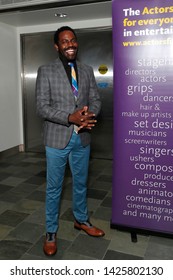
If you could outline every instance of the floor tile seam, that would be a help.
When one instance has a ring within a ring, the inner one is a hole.
[[[7,210],[11,210],[16,211],[12,209],[14,208],[13,207],[15,207],[16,204],[22,201],[23,199],[22,197],[21,199],[17,201],[17,203],[6,200],[3,200],[1,196],[0,198],[0,202],[1,201],[5,203],[10,203],[14,204],[12,207],[13,208],[11,208]],[[2,214],[2,213],[1,212],[1,214]]]
[[[92,171],[94,170],[88,172],[88,178],[95,180],[97,180],[98,177],[99,179],[100,173],[99,171]]]
[[[5,162],[0,162],[0,169],[4,170],[5,172],[5,169],[8,169],[12,167],[15,167],[15,165],[7,162],[8,161],[3,161]]]
[[[1,185],[9,187],[14,188],[19,186],[23,183],[25,182],[20,182],[16,184],[12,184],[8,183],[0,182],[0,184],[3,184]]]
[[[66,248],[64,252],[65,253],[69,253],[67,252],[71,253],[71,251],[70,250],[73,244],[74,240],[72,241],[70,241],[70,243]],[[57,240],[57,249],[58,247],[58,238]],[[76,238],[75,237],[75,239],[76,239]],[[63,253],[63,255],[64,255],[64,254]]]
[[[113,209],[111,207],[103,206],[100,204],[95,211],[99,210],[98,209],[98,208],[102,208],[106,210],[111,209],[109,210]],[[102,200],[101,202],[103,202]],[[111,220],[111,217],[110,218]]]
[[[32,197],[35,192],[35,191],[29,194],[29,195],[25,197],[27,200],[31,200],[37,202],[41,202],[45,203],[45,201],[44,192],[41,193],[43,193],[43,197],[39,196],[41,197]]]
[[[74,253],[72,249],[72,251],[70,251],[73,245],[73,241],[74,242],[73,240],[72,245],[71,243],[66,251],[66,253],[70,252],[68,253]],[[85,258],[88,257],[88,258],[92,257],[92,258],[94,257],[87,254],[83,254],[82,252],[79,254],[75,252],[75,254],[77,254],[81,256],[84,256]],[[82,232],[82,234],[83,234],[83,233]],[[97,260],[97,259],[96,258],[96,260]]]
[[[150,245],[150,241],[151,237],[149,234],[148,238],[147,245],[145,249],[144,256],[144,260],[147,253],[147,251]]]
[[[41,207],[43,207],[43,205],[40,205],[39,208],[36,208],[36,209],[35,208],[33,212],[30,212],[29,209],[28,212],[27,211],[25,211],[23,209],[20,210],[20,209],[15,210],[15,205],[10,210],[19,212],[19,213],[23,213],[28,215],[32,215],[36,211],[38,211]],[[35,202],[35,201],[34,201]],[[40,203],[40,202],[39,203]],[[22,211],[21,210],[22,210]]]
[[[100,193],[94,192],[90,189],[91,190],[87,191],[87,199],[94,199],[99,201],[103,201],[103,199],[104,199],[106,194],[102,194],[102,192],[100,196]]]
[[[127,255],[136,256],[136,257],[140,257],[144,258],[144,254],[145,256],[144,252],[143,254],[131,252],[130,253],[126,251],[119,249],[115,250],[113,248],[112,250],[110,246],[108,249],[108,251],[112,251],[120,253]]]
[[[90,191],[98,193],[106,193],[109,191],[104,189],[99,189],[98,187],[94,187],[94,184],[92,184],[89,186],[88,187],[87,191]]]
[[[103,200],[98,200],[97,198],[98,202],[101,202],[99,203],[98,204],[98,205],[96,209],[92,211],[92,212],[91,219],[93,215],[94,216],[99,207],[100,209],[102,201]],[[93,216],[93,218],[94,218],[94,217]]]
[[[36,191],[38,187],[39,189],[40,185],[41,187],[42,185],[33,184],[24,182],[22,184],[26,184],[28,187],[28,189],[31,185],[31,187],[35,187],[36,188],[32,191]],[[15,187],[20,187],[21,184],[20,183],[18,186]]]
[[[37,176],[36,174],[31,174],[33,175],[27,178],[29,179],[25,179],[27,180],[25,181],[29,184],[33,184],[31,183],[26,181],[31,181],[32,179],[32,181],[36,181],[37,179],[37,183],[39,180],[39,185],[41,181],[41,184],[45,184],[46,182],[46,178],[41,176]]]
[[[109,192],[111,188],[110,186],[109,189],[102,188],[96,187],[91,187],[95,185],[93,184],[89,184],[88,187],[89,190],[93,190],[100,191]]]
[[[32,192],[33,193],[37,190],[33,189],[35,190],[31,191],[31,193],[26,192],[15,191],[15,189],[12,189],[10,190],[12,194],[17,195],[19,195],[19,197],[21,193],[22,195],[21,199],[24,199],[31,200],[27,198],[31,195],[32,195]]]
[[[123,254],[123,255],[136,257],[144,259],[144,253],[143,255],[141,254],[135,254],[132,252],[133,253],[126,252],[119,250],[114,250],[110,248],[106,251],[111,251],[117,253]],[[123,258],[122,259],[123,261]],[[129,259],[130,261],[130,258]]]
[[[111,209],[110,210],[111,212],[112,209],[111,204],[110,206],[108,205],[109,206],[101,205],[99,206],[106,209],[105,210]],[[103,201],[102,200],[102,202],[103,202]]]
[[[19,210],[17,211],[20,213],[23,213],[28,215],[25,219],[29,218],[30,215],[34,215],[32,214],[35,213],[35,209],[34,212],[25,212],[27,211],[23,212],[22,210],[22,212]],[[41,208],[37,208],[36,211],[37,211]],[[42,225],[41,223],[40,225]],[[34,222],[34,224],[35,224],[35,223]]]
[[[144,257],[147,255],[147,251],[151,245],[152,241],[151,242],[151,238],[154,236],[150,235],[148,237],[147,247],[146,245]],[[162,246],[163,246],[163,245],[162,244]]]
[[[2,213],[0,210],[0,215],[4,213],[5,211],[13,209],[11,208],[15,206],[15,203],[7,202],[6,203],[10,204],[10,205],[7,206],[9,207],[2,209]],[[3,203],[1,202],[5,203],[4,201],[1,201],[0,199],[0,203]]]
[[[34,192],[35,192],[35,189],[30,192],[23,190],[24,191],[19,190],[15,190],[15,188],[12,190],[10,191],[13,192],[15,194],[21,194],[22,192],[23,195],[27,195],[22,197],[24,198],[23,199],[27,198],[28,196]],[[16,188],[18,188],[17,186]]]
[[[9,241],[13,242],[26,243],[24,242],[31,244],[31,246],[35,243],[30,242],[30,241],[18,238],[16,238],[13,236],[8,235],[8,237],[7,235],[5,239],[2,240],[5,241]]]
[[[94,216],[99,208],[101,207],[105,208],[102,206],[101,205],[102,200],[100,200],[100,203],[97,208],[93,211],[92,210],[91,220],[92,218],[96,220],[96,219],[99,220],[103,220],[101,219],[95,218]]]
[[[100,183],[108,184],[112,184],[112,179],[110,180],[106,180],[100,179],[98,180],[98,178],[96,181],[98,185],[98,183],[102,184]]]
[[[30,219],[30,214],[29,217],[26,217],[25,222],[30,223],[34,225],[44,226],[46,224],[44,223],[38,223],[38,221],[33,221],[31,222],[27,220]]]
[[[8,176],[9,177],[21,172],[21,168],[14,167],[15,169],[15,170],[12,168],[8,168],[10,167],[6,168],[2,170],[0,170],[3,174],[4,175]]]
[[[1,196],[6,195],[4,194],[8,194],[8,192],[11,192],[9,193],[14,192],[14,189],[17,187],[15,186],[5,185],[4,184],[2,188],[5,190],[1,193],[0,194],[0,199],[1,201]],[[7,188],[6,190],[4,189]]]
[[[107,199],[105,198],[111,199],[111,203],[112,201],[112,191],[111,189],[111,193],[110,195],[110,191],[108,191],[104,199],[103,200]],[[112,206],[113,205],[109,206],[112,207]]]
[[[13,227],[12,225],[13,229],[13,230],[21,224],[27,217],[27,216],[16,225]],[[11,227],[11,225],[5,224],[2,225],[6,225]],[[22,213],[24,212],[20,212],[16,211],[14,212]],[[29,213],[25,213],[23,214],[27,214]],[[10,210],[11,210],[11,209],[10,208]],[[2,224],[2,223],[1,222],[1,224]]]
[[[26,223],[32,225],[44,226],[44,224],[40,224],[32,222],[27,221],[26,219],[28,219],[30,215],[26,217],[25,218],[25,219],[21,221],[22,222],[18,224],[15,228],[16,228],[21,225],[21,224],[25,222]]]
[[[9,209],[9,211],[11,211],[11,212],[15,212],[20,214],[26,214],[25,216],[24,219],[28,217],[28,214],[27,213],[21,213],[21,212],[16,211],[15,210],[13,211],[13,210]],[[3,221],[1,221],[1,224],[6,225],[8,226],[8,224],[3,224]],[[8,211],[8,210],[5,210],[2,214],[4,214],[5,212]],[[10,220],[11,220],[11,218],[13,218],[14,219],[15,217],[14,216],[13,217],[10,217]],[[16,224],[14,227],[16,227],[18,224]],[[27,216],[26,216],[27,215]],[[23,220],[22,220],[23,221]],[[5,222],[5,221],[4,221]],[[8,222],[8,221],[7,221]],[[9,226],[10,226],[10,225]]]
[[[73,240],[72,242],[71,240],[71,245],[70,243],[68,249],[66,249],[66,252],[68,252],[73,245],[73,242],[74,244],[76,240],[79,236],[81,234],[85,235],[82,231],[82,234],[79,229],[78,232]],[[58,234],[57,232],[57,236],[58,238]],[[73,226],[74,226],[74,225],[73,224]],[[85,255],[84,254],[84,256],[85,256]]]
[[[96,178],[92,176],[90,177],[89,178],[87,185],[89,188],[92,184],[93,186],[96,181]]]
[[[42,233],[38,236],[39,237],[35,239],[33,243],[30,241],[28,241],[16,238],[12,239],[3,239],[6,240],[11,241],[26,242],[31,244],[31,246],[22,254],[24,255],[21,255],[19,259],[20,259],[27,253],[31,250],[32,250],[32,249],[35,245],[40,239],[43,235],[43,233]],[[12,236],[11,238],[13,238]]]
[[[111,240],[109,240],[109,243],[106,249],[105,248],[105,253],[103,255],[102,260],[104,260],[104,256],[105,257],[107,252],[108,252],[109,249],[108,248],[110,244]],[[106,240],[108,240],[107,238]]]
[[[31,247],[26,250],[24,254],[20,257],[20,259],[26,254],[28,253],[28,255],[30,251],[34,248],[35,244],[37,244],[38,241],[44,236],[45,236],[45,232],[44,234],[42,233],[36,240],[34,243],[32,243]],[[41,257],[39,255],[35,255],[37,258],[38,256]]]
[[[21,255],[17,258],[12,258],[14,259],[10,258],[5,258],[4,256],[3,260],[8,260],[9,261],[14,260],[12,261],[19,260],[20,260],[23,255],[24,254]],[[22,242],[33,245],[29,242],[28,241],[24,241],[16,239],[15,242],[20,242],[18,243]],[[7,239],[6,241],[13,241],[15,240],[10,240],[9,238],[9,240]],[[24,252],[25,255],[25,253],[28,249]]]
[[[103,160],[100,160],[100,161],[99,163],[95,162],[97,163],[90,162],[89,171],[94,172],[96,172],[100,174],[105,174],[103,173],[107,172],[108,168],[108,166],[104,166],[106,165],[102,162],[100,162]]]
[[[15,227],[9,226],[11,229],[10,228],[8,232],[2,239],[1,237],[0,241],[2,241],[6,240],[6,238],[9,234],[11,231],[15,229]],[[1,223],[0,226],[0,227],[5,225]],[[4,224],[7,226],[9,225]]]

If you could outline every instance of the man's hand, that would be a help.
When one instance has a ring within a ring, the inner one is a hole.
[[[70,122],[78,126],[78,131],[84,128],[86,129],[90,129],[91,130],[95,125],[97,121],[96,119],[95,121],[95,114],[89,111],[87,106],[84,106],[83,108],[77,111],[72,114],[69,115],[69,122]]]

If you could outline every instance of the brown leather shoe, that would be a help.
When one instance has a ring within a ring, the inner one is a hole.
[[[56,237],[56,233],[46,233],[46,239],[44,243],[43,249],[44,253],[48,256],[52,256],[56,254],[57,250]]]
[[[78,223],[80,222],[76,221],[74,223],[74,228],[76,228],[76,229],[85,231],[88,235],[95,237],[101,237],[105,235],[105,233],[100,229],[94,226],[88,221],[83,223]]]

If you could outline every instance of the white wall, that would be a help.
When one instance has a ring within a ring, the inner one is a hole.
[[[24,140],[23,136],[24,132],[23,121],[23,99],[22,84],[21,75],[22,71],[21,64],[20,37],[21,34],[41,32],[54,31],[62,25],[58,24],[43,25],[22,27],[15,28],[11,26],[3,24],[0,24],[0,41],[1,39],[0,48],[0,102],[0,152],[19,145],[24,144]],[[112,26],[112,21],[111,17],[106,19],[84,21],[68,22],[69,23],[63,22],[63,25],[68,25],[75,29],[83,28],[102,27]]]
[[[16,146],[20,144],[23,140],[21,126],[22,128],[21,107],[21,99],[19,95],[19,87],[20,79],[18,63],[19,59],[18,54],[18,47],[17,30],[9,25],[0,24],[0,152],[5,150]]]

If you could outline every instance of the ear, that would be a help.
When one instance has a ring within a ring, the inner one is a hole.
[[[59,51],[59,48],[57,44],[54,44],[55,49],[58,51]]]

